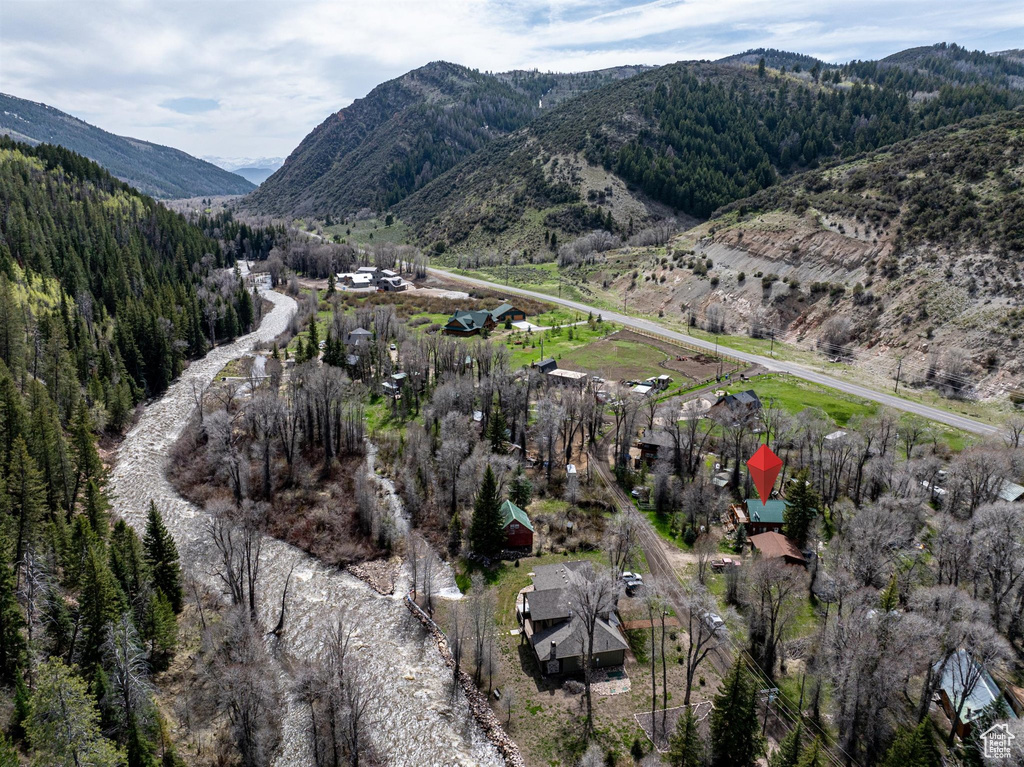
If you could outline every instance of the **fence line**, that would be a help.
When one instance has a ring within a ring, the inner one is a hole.
[[[714,350],[707,349],[692,343],[669,337],[643,329],[630,327],[623,327],[624,330],[657,340],[670,345],[689,350],[698,352],[706,356],[720,358],[742,366],[748,365],[748,363],[722,350],[726,348],[720,345],[717,354]]]

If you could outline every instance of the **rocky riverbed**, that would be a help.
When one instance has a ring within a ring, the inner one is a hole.
[[[374,747],[388,765],[501,765],[502,758],[475,720],[461,690],[452,702],[451,674],[437,650],[437,644],[403,605],[400,596],[382,596],[353,575],[325,566],[302,551],[275,539],[266,539],[263,549],[261,616],[266,625],[276,625],[279,602],[289,571],[293,571],[288,597],[286,626],[281,642],[287,654],[301,658],[316,658],[324,635],[342,612],[357,631],[352,643],[369,683],[372,700],[369,719]],[[284,329],[296,306],[291,298],[266,290],[263,295],[274,304],[257,331],[211,351],[206,357],[193,363],[163,397],[149,405],[119,448],[109,485],[115,512],[142,532],[149,501],[155,501],[179,546],[183,566],[213,590],[220,587],[215,571],[216,552],[206,533],[207,516],[204,510],[179,497],[165,477],[165,465],[170,447],[180,435],[193,408],[192,384],[207,384],[227,362],[251,350],[256,343],[270,341]],[[284,737],[277,763],[278,767],[304,767],[312,764],[305,708],[290,697],[284,716]],[[285,663],[278,670],[286,691],[290,686]]]

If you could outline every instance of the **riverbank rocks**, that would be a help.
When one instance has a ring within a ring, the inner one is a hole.
[[[389,560],[380,559],[367,562],[352,564],[346,567],[347,571],[370,586],[373,590],[382,595],[387,596],[393,595],[397,578],[402,563],[397,557]]]
[[[525,767],[525,763],[516,743],[504,730],[488,703],[487,698],[476,686],[471,676],[464,671],[460,671],[459,680],[466,697],[471,712],[489,740],[494,744],[503,758],[507,767]],[[454,668],[454,663],[446,636],[412,599],[407,595],[405,602],[410,611],[433,637],[443,660],[449,668]]]

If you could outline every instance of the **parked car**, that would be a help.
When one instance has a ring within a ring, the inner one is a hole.
[[[723,619],[715,613],[708,612],[703,614],[703,623],[715,634],[725,630],[726,625]]]
[[[740,560],[727,557],[716,560],[712,560],[711,565],[712,569],[716,571],[723,571],[729,567],[740,567],[742,564]]]
[[[390,350],[392,351],[396,351],[397,348],[395,343],[391,343],[390,346]]]
[[[631,597],[637,594],[644,587],[644,583],[642,575],[627,571],[622,574],[621,579],[625,587],[626,595]]]

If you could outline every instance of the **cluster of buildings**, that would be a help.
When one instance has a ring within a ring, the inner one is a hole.
[[[388,269],[380,269],[375,266],[363,266],[357,268],[356,272],[340,273],[336,276],[340,284],[353,289],[375,290],[383,292],[397,292],[404,291],[410,288],[410,283],[406,282],[398,273]]]

